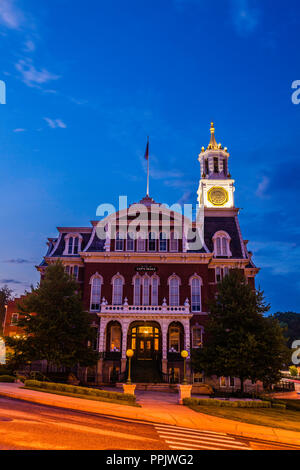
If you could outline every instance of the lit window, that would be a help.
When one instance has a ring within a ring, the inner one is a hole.
[[[165,232],[161,232],[160,235],[159,247],[159,251],[166,252],[167,250],[167,236]]]
[[[141,289],[141,280],[140,276],[136,276],[134,279],[134,305],[140,305]]]
[[[129,251],[134,251],[134,235],[131,231],[130,233],[128,233],[127,237],[127,241],[126,250]]]
[[[172,277],[169,282],[169,305],[172,306],[179,306],[179,279],[176,277]]]
[[[201,348],[202,346],[202,335],[203,331],[201,327],[193,327],[192,330],[192,346],[194,349],[197,348]]]
[[[19,317],[18,313],[13,313],[11,317],[11,325],[15,325],[14,326],[17,324]]]
[[[115,277],[113,281],[113,295],[112,304],[115,305],[122,305],[123,295],[123,282],[121,278],[119,277]]]
[[[157,276],[153,276],[152,278],[152,282],[151,303],[152,306],[157,306],[158,304],[158,290],[159,280]]]
[[[116,235],[115,250],[118,251],[123,251],[124,245],[124,241],[121,233],[119,232],[117,232]]]
[[[112,325],[110,329],[110,351],[113,352],[120,352],[121,350],[121,329],[120,325]]]
[[[226,377],[222,376],[221,378],[220,376],[220,387],[225,387],[227,386],[227,382]]]
[[[169,352],[180,352],[180,329],[179,327],[171,326],[169,329]]]
[[[171,232],[170,237],[170,251],[173,252],[177,252],[178,250],[178,234],[175,232]]]
[[[90,310],[93,311],[100,311],[101,295],[101,286],[102,282],[100,277],[96,276],[92,278],[91,283],[91,299]]]
[[[194,312],[200,312],[201,310],[201,279],[197,277],[194,277],[191,281],[190,286],[191,284],[191,311]]]
[[[198,372],[193,374],[193,382],[196,383],[203,383],[204,380],[203,373],[200,373]]]
[[[156,236],[155,232],[149,232],[148,247],[148,251],[152,251],[150,252],[156,251]]]

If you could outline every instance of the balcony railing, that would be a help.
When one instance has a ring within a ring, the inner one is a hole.
[[[163,313],[172,313],[177,314],[190,313],[190,305],[178,306],[147,306],[125,305],[101,305],[101,310],[100,308],[101,313],[115,313],[117,312],[121,314],[136,313],[150,314]]]

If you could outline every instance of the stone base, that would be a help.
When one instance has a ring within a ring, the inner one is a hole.
[[[136,386],[135,384],[123,384],[123,392],[126,394],[134,395],[135,394],[135,390]]]
[[[177,386],[179,394],[178,399],[178,404],[183,404],[183,399],[186,398],[190,398],[191,396],[192,385],[187,385],[179,384]]]

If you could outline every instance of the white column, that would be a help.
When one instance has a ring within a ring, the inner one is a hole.
[[[162,341],[162,359],[165,360],[167,359],[167,347],[168,349],[167,340],[168,328],[169,322],[168,322],[165,320],[164,319],[161,323]]]
[[[189,355],[190,353],[190,322],[189,320],[185,320],[183,321],[184,329],[184,339],[185,337],[184,345],[184,349],[188,351]]]
[[[99,338],[98,351],[100,352],[104,352],[106,348],[105,342],[106,334],[106,328],[108,321],[101,318],[100,321],[100,327]]]
[[[130,321],[126,319],[125,319],[121,321],[122,331],[122,359],[126,359],[127,341],[128,330]]]

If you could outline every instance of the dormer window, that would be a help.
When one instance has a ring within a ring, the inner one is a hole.
[[[81,250],[82,237],[79,233],[75,234],[70,233],[65,236],[65,249],[63,255],[78,255],[78,254]]]
[[[219,231],[218,233],[217,231],[213,237],[214,249],[214,253],[215,257],[231,257],[232,255],[231,251],[230,250],[230,243],[231,239],[228,233],[223,231]]]

